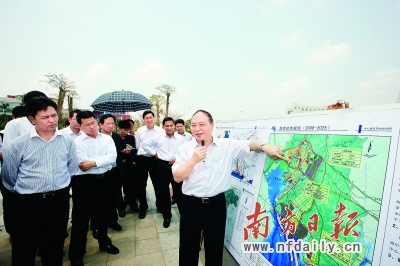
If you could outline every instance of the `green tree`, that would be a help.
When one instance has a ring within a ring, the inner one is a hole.
[[[158,86],[155,89],[161,92],[166,96],[166,100],[165,104],[166,104],[165,116],[169,116],[169,111],[170,99],[171,95],[175,93],[175,87],[166,84],[162,84]]]
[[[191,126],[191,119],[189,119],[185,121],[185,131],[190,133],[191,134],[192,134],[190,124]]]
[[[6,119],[6,112],[8,108],[9,110],[9,103],[1,103],[0,106],[3,110],[3,117],[5,121]]]
[[[58,92],[57,107],[57,113],[60,118],[62,118],[62,109],[66,95],[75,92],[75,83],[63,74],[55,75],[57,74],[54,74],[50,73],[45,75],[47,79],[45,82],[51,87],[56,88],[60,91]]]
[[[150,101],[151,101],[153,105],[152,106],[153,111],[155,112],[156,118],[155,124],[159,126],[160,126],[160,120],[161,116],[163,113],[162,105],[165,103],[165,97],[162,95],[156,95],[154,94],[150,96]]]

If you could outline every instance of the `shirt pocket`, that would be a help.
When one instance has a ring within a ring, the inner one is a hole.
[[[211,164],[211,175],[221,176],[226,169],[224,169],[223,162],[223,157],[221,153],[217,153],[212,159]],[[206,159],[207,161],[207,158]]]

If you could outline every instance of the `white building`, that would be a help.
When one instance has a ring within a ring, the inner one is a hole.
[[[2,114],[6,113],[7,115],[11,115],[11,111],[17,106],[21,105],[21,100],[14,98],[4,97],[0,97],[0,114]],[[2,107],[1,105],[3,104],[8,104],[7,109],[6,107],[4,111],[3,105]]]

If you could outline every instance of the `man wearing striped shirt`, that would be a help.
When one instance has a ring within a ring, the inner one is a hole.
[[[29,121],[36,126],[32,131],[15,139],[7,149],[2,170],[3,185],[10,191],[14,193],[14,222],[12,254],[12,265],[34,265],[38,247],[40,246],[43,265],[62,265],[62,253],[65,235],[65,226],[67,222],[69,213],[69,200],[68,187],[72,176],[77,171],[78,163],[74,141],[57,130],[58,118],[56,110],[57,106],[53,101],[45,97],[31,98],[26,105],[26,113]]]
[[[99,249],[106,251],[111,254],[116,254],[120,251],[111,243],[111,239],[107,236],[110,189],[109,190],[112,165],[115,163],[117,156],[116,148],[113,139],[109,136],[98,132],[98,124],[93,113],[89,111],[82,111],[77,114],[77,120],[81,127],[82,133],[75,141],[79,163],[79,168],[77,173],[72,180],[73,201],[72,220],[73,218],[69,253],[69,257],[72,266],[83,265],[83,258],[86,252],[86,247],[88,224],[91,218],[95,217],[98,233],[98,237]]]

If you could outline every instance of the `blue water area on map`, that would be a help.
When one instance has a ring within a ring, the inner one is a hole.
[[[276,197],[283,192],[283,190],[290,184],[284,184],[283,180],[284,180],[283,174],[284,174],[279,165],[276,169],[272,170],[268,173],[268,178],[264,179],[268,184],[268,194],[270,201],[270,203],[275,209],[276,205]],[[281,236],[282,230],[280,227],[278,220],[277,213],[273,211],[273,214],[269,216],[273,226],[269,231],[268,238],[264,239],[264,242],[269,242],[271,247],[275,249],[277,242],[285,242],[286,240],[285,235]],[[290,253],[275,253],[263,253],[263,256],[274,265],[292,265]]]
[[[245,179],[243,178],[245,177],[236,172],[231,172],[231,174],[232,176],[241,180]],[[252,184],[253,182],[253,180],[246,180],[247,183]]]

